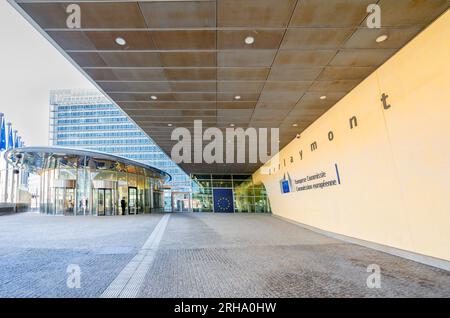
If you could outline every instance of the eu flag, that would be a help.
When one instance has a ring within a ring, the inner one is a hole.
[[[14,130],[14,134],[13,135],[14,141],[13,148],[18,148],[18,131],[16,130]]]
[[[0,118],[1,122],[0,133],[0,151],[6,150],[6,137],[5,124],[5,120],[2,118]]]
[[[282,193],[289,193],[290,191],[290,187],[289,180],[283,180],[281,181],[282,189]]]
[[[234,208],[233,195],[232,189],[228,189],[216,188],[218,189],[213,189],[214,205],[214,211],[217,212],[223,212],[230,213],[234,212]]]
[[[13,140],[12,124],[11,123],[7,123],[8,127],[8,142],[7,149],[13,148],[14,147]]]

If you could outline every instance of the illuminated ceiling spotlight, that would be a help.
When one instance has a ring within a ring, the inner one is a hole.
[[[156,100],[159,98],[157,96],[153,95],[150,96],[151,100]]]
[[[167,125],[170,127],[172,127],[172,124],[170,123]]]
[[[233,99],[237,100],[241,100],[241,96],[239,95],[237,95],[233,97],[235,98]]]
[[[295,123],[291,125],[294,127],[297,127],[299,125]]]
[[[245,44],[250,45],[254,43],[255,42],[255,38],[252,36],[247,36],[244,40]]]
[[[121,37],[117,37],[115,40],[116,44],[121,45],[119,46],[123,46],[127,44],[126,43],[125,39]]]
[[[386,34],[382,34],[384,35],[381,35],[376,38],[376,42],[379,43],[380,43],[386,40],[388,37]]]
[[[328,97],[325,95],[324,95],[320,96],[321,101],[322,100],[324,100]]]
[[[233,127],[236,125],[232,123],[231,122],[230,126]]]

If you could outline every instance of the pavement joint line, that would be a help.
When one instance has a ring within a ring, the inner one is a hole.
[[[146,241],[138,252],[128,263],[100,296],[100,298],[136,298],[145,279],[147,273],[153,263],[160,242],[167,226],[170,216],[169,214],[165,214],[158,223]]]

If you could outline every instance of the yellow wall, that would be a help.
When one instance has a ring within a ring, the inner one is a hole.
[[[450,261],[450,12],[447,12],[432,24],[303,132],[300,139],[295,139],[279,152],[281,169],[272,169],[270,175],[262,174],[260,169],[254,175],[254,181],[263,181],[268,192],[274,214],[324,230],[413,252]],[[327,172],[326,178],[305,183],[313,184],[323,180],[337,180],[335,166],[339,169],[341,183],[335,186],[281,194],[280,180],[288,174],[292,180],[292,188],[296,187],[295,180],[321,172]],[[380,99],[383,92],[390,96],[387,100],[391,107],[385,111]],[[349,119],[352,115],[357,117],[358,126],[350,130]],[[311,152],[310,145],[315,140],[318,146],[317,150]],[[334,140],[328,141],[328,131],[334,131]],[[299,150],[303,150],[303,160],[299,154]],[[290,162],[290,155],[295,162]]]

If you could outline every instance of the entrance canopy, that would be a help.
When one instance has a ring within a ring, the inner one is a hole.
[[[160,179],[164,182],[171,181],[171,175],[154,167],[121,157],[100,152],[60,147],[25,147],[19,148],[11,149],[5,153],[5,159],[15,167],[19,167],[31,172],[38,173],[45,169],[68,168],[89,168],[97,170],[103,170],[134,173],[138,170],[152,178]]]

